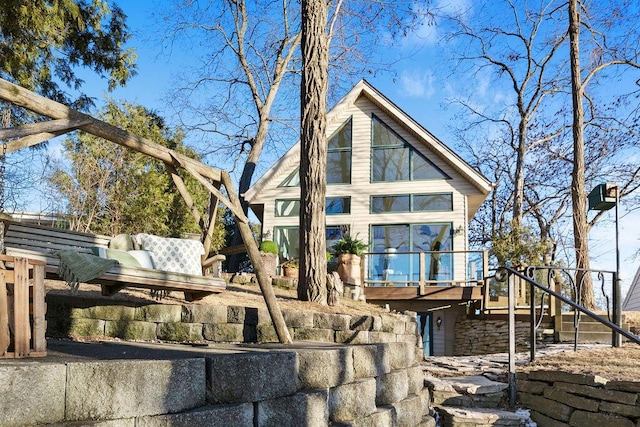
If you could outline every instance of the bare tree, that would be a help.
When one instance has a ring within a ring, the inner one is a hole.
[[[300,278],[298,286],[298,296],[300,300],[326,303],[326,264],[325,219],[326,167],[327,158],[326,129],[327,125],[326,106],[328,83],[328,47],[327,24],[327,6],[325,0],[302,0],[302,81],[300,89],[301,99],[301,151],[300,174],[301,198],[300,221]]]

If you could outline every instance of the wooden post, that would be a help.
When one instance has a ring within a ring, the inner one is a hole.
[[[13,289],[14,295],[13,299],[14,303],[13,311],[14,343],[14,350],[16,357],[25,357],[29,355],[29,346],[31,335],[29,319],[29,289],[28,266],[27,259],[15,257],[14,260],[14,285]]]
[[[2,269],[0,271],[0,356],[4,356],[7,352],[10,344],[9,319],[9,310],[7,294],[7,289],[6,270]]]
[[[272,285],[271,287],[270,278],[263,266],[258,247],[255,241],[253,234],[247,221],[242,221],[237,217],[239,229],[250,259],[254,267],[260,288],[280,343],[285,344],[291,344],[292,340],[281,312]],[[226,189],[231,202],[235,204],[236,208],[241,210],[241,205],[228,173],[223,171],[222,174],[222,182]]]

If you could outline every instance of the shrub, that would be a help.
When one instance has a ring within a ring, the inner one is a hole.
[[[267,253],[278,254],[278,245],[273,241],[269,240],[265,240],[261,242],[259,249],[262,252]]]
[[[368,245],[361,240],[357,238],[353,238],[348,234],[338,240],[332,247],[336,254],[350,254],[361,255],[367,248],[368,250]]]

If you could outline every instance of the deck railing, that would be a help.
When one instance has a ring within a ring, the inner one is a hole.
[[[488,276],[488,251],[395,251],[369,252],[362,255],[363,261],[364,282],[365,286],[475,286],[484,284],[484,278]]]

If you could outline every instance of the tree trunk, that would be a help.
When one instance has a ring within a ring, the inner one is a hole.
[[[526,154],[527,120],[522,116],[526,113],[520,107],[520,120],[517,138],[518,146],[516,152],[516,166],[514,192],[513,221],[512,225],[513,229],[518,229],[522,226],[523,216],[524,185],[525,177],[525,158]]]
[[[578,0],[569,0],[569,26],[570,48],[571,79],[573,112],[573,122],[572,126],[573,140],[573,163],[571,191],[573,208],[573,221],[574,243],[576,262],[576,267],[580,269],[590,269],[588,242],[587,234],[589,229],[587,219],[587,193],[585,187],[584,118],[583,100],[584,94],[584,88],[581,78],[579,42],[580,32],[580,14]],[[591,276],[587,273],[578,271],[576,278],[576,283],[582,283],[581,292],[581,304],[590,309],[595,308],[595,301]]]
[[[302,57],[301,106],[301,157],[300,170],[301,192],[300,225],[300,275],[298,287],[299,300],[326,303],[326,273],[327,269],[325,225],[326,159],[326,101],[328,86],[328,38],[326,33],[327,23],[327,6],[325,0],[302,0],[302,38],[301,43]]]

